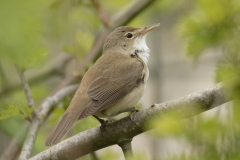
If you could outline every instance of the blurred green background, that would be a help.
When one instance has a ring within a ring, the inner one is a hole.
[[[152,52],[148,66],[150,70],[150,78],[148,82],[148,88],[140,103],[141,108],[148,107],[152,104],[161,102],[179,97],[197,90],[203,89],[215,83],[224,81],[229,98],[234,98],[234,101],[207,113],[176,122],[171,116],[154,120],[150,125],[156,125],[160,128],[134,138],[133,149],[137,159],[190,160],[214,159],[227,160],[240,159],[239,149],[240,145],[240,124],[240,55],[239,51],[240,21],[240,0],[234,0],[157,0],[127,25],[141,27],[154,23],[161,22],[161,27],[148,34],[147,43]],[[67,73],[74,71],[90,50],[99,31],[104,26],[95,4],[100,4],[102,10],[111,18],[119,12],[123,12],[132,1],[126,0],[117,1],[103,0],[38,0],[34,1],[28,0],[0,0],[0,133],[0,155],[3,153],[9,142],[21,129],[27,122],[26,118],[32,113],[33,109],[29,109],[27,101],[18,75],[16,70],[16,66],[23,71],[30,85],[36,107],[38,107],[45,98],[51,94]],[[57,106],[41,128],[34,146],[33,155],[42,151],[47,148],[43,145],[47,135],[67,107],[72,96],[69,96]],[[114,146],[97,152],[99,159],[122,159],[123,155],[118,147]],[[77,123],[76,127],[66,136],[70,136],[100,124],[93,118],[89,117]],[[27,129],[20,134],[19,147],[23,143],[26,136]],[[86,155],[82,160],[92,159],[91,155]],[[83,75],[75,70],[74,75]],[[89,62],[89,67],[95,62]]]

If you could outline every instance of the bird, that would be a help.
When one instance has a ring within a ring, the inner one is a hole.
[[[101,118],[106,118],[113,117],[124,112],[130,112],[135,110],[134,106],[140,99],[143,95],[149,75],[149,71],[147,65],[150,54],[149,55],[150,50],[146,44],[146,37],[148,32],[160,26],[159,22],[154,24],[140,28],[125,26],[118,27],[111,32],[107,37],[103,45],[102,55],[84,75],[80,84],[67,109],[57,124],[50,133],[45,143],[46,146],[53,145],[60,141],[63,136],[69,131],[75,122],[91,115],[98,119],[101,123]]]

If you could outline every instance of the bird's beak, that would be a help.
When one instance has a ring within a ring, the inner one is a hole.
[[[140,32],[141,35],[143,35],[156,28],[160,26],[160,23],[157,23],[150,25],[143,28],[142,29]]]

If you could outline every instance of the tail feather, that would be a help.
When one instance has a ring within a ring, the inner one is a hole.
[[[55,127],[50,133],[45,143],[46,146],[49,146],[55,144],[70,130],[73,125],[78,119],[79,115],[73,114],[74,113],[65,112],[61,119]]]

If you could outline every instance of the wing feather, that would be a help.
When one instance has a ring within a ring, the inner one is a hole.
[[[80,116],[79,119],[81,119],[93,114],[99,111],[101,111],[111,106],[119,101],[136,87],[139,85],[139,79],[142,79],[144,75],[143,74],[144,64],[139,60],[135,58],[125,57],[127,56],[122,56],[121,59],[113,60],[111,63],[113,64],[114,68],[105,70],[101,73],[97,73],[95,78],[90,85],[87,92],[89,96],[92,100],[85,109]]]

